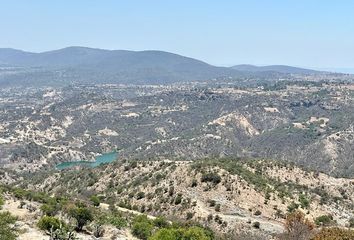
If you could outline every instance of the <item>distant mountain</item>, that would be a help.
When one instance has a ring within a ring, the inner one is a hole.
[[[206,80],[221,77],[234,77],[243,75],[238,71],[230,68],[213,66],[201,61],[171,53],[160,51],[136,51],[114,50],[107,50],[79,47],[69,47],[63,49],[40,53],[33,53],[12,49],[0,49],[0,64],[27,67],[33,67],[60,71],[60,75],[81,82],[88,82],[92,83],[102,82],[125,83],[166,83],[188,81],[195,81]],[[48,77],[48,75],[56,75],[57,73],[50,72],[41,75]]]
[[[245,64],[241,64],[243,65],[238,65],[231,67],[233,69],[244,72],[276,72],[284,74],[313,74],[320,73],[319,71],[315,71],[315,70],[301,68],[283,65],[279,65],[259,66]]]

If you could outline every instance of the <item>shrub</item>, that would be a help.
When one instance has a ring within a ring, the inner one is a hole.
[[[286,231],[282,234],[280,235],[280,239],[285,240],[304,240],[311,239],[313,232],[314,226],[310,221],[306,219],[304,214],[303,213],[299,211],[295,211],[295,212],[288,214],[286,219],[285,228]]]
[[[172,240],[181,239],[181,232],[176,229],[168,229],[165,228],[158,230],[154,235],[149,238],[149,240]]]
[[[93,219],[92,211],[84,206],[76,206],[69,209],[69,216],[73,217],[76,221],[76,230],[81,231],[82,229],[87,223],[92,221]]]
[[[43,204],[40,208],[40,209],[43,213],[45,215],[49,216],[53,216],[55,215],[57,211],[57,207],[55,205],[49,204]]]
[[[93,234],[95,238],[98,238],[103,237],[104,233],[104,229],[103,229],[102,225],[98,224],[95,224],[94,227]]]
[[[192,182],[191,187],[197,187],[198,183],[196,179],[193,179]]]
[[[354,218],[350,218],[352,219],[349,219],[349,226],[350,228],[354,228]]]
[[[94,206],[98,207],[100,204],[100,200],[98,196],[94,195],[93,194],[90,198],[90,200],[93,205]]]
[[[158,216],[160,217],[155,218],[153,221],[154,226],[158,227],[159,228],[163,228],[168,226],[169,224],[164,217]]]
[[[187,212],[186,217],[187,220],[189,220],[193,218],[194,214],[195,213],[189,212]]]
[[[216,201],[214,200],[208,200],[209,206],[211,207],[215,207],[216,203]]]
[[[316,225],[321,226],[327,226],[331,224],[333,220],[333,217],[330,215],[324,215],[317,217],[315,220]]]
[[[4,204],[4,200],[1,194],[1,191],[0,193],[0,209],[2,209],[2,207]]]
[[[259,210],[256,210],[254,214],[256,216],[258,216],[262,214],[263,213]]]
[[[39,229],[46,231],[56,231],[56,230],[61,228],[65,228],[66,226],[64,222],[55,217],[49,216],[43,216],[36,225],[40,228]]]
[[[111,224],[117,228],[120,229],[126,226],[127,226],[127,221],[123,218],[121,216],[113,215],[108,218],[108,223]]]
[[[143,199],[145,197],[145,193],[143,192],[138,192],[136,197],[139,201],[139,199]]]
[[[291,213],[292,213],[299,208],[299,204],[297,204],[294,202],[292,202],[287,208],[288,212]]]
[[[132,231],[133,235],[141,239],[146,240],[152,235],[153,225],[146,215],[142,215],[135,217],[135,219],[133,220]]]
[[[9,240],[15,240],[17,235],[17,231],[14,227],[13,229],[13,223],[14,225],[16,221],[16,217],[12,216],[9,212],[3,212],[1,213],[0,214],[0,239]]]
[[[254,222],[252,225],[254,228],[259,229],[260,227],[260,222]]]
[[[344,229],[335,227],[333,228],[322,228],[320,232],[316,234],[312,240],[350,240],[354,239],[354,231],[349,229]]]
[[[174,202],[176,206],[177,205],[180,204],[182,201],[182,195],[180,194],[179,193],[176,197]]]
[[[309,207],[310,205],[310,201],[305,195],[301,194],[299,196],[299,200],[301,208],[305,209]]]
[[[222,205],[218,204],[215,206],[215,211],[218,212],[220,212],[221,206]]]
[[[212,240],[213,238],[212,234],[204,229],[199,227],[194,226],[196,227],[191,227],[184,231],[183,234],[183,238],[181,239],[194,240]]]
[[[210,173],[203,174],[201,178],[201,182],[211,182],[216,185],[221,182],[221,178],[217,173],[209,172]]]

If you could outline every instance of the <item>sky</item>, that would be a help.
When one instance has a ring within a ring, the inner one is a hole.
[[[43,0],[0,0],[0,47],[7,47],[36,52],[46,51],[71,46],[82,46],[109,49],[144,50],[163,50],[199,59],[215,65],[228,66],[239,64],[253,64],[257,65],[282,64],[323,69],[346,69],[354,72],[354,0],[257,0],[145,0],[60,0],[55,1]]]

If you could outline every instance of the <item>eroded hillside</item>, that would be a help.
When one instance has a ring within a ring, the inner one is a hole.
[[[293,162],[308,168],[326,172],[338,176],[353,176],[354,171],[353,167],[354,113],[353,108],[354,86],[348,83],[289,82],[285,84],[245,88],[227,86],[209,87],[198,84],[162,86],[136,86],[114,85],[75,86],[55,89],[5,88],[0,91],[0,154],[1,164],[17,171],[38,169],[42,167],[52,167],[59,162],[79,160],[91,160],[99,154],[119,150],[119,157],[123,159],[186,159],[190,160],[213,156],[222,156],[268,158]]]

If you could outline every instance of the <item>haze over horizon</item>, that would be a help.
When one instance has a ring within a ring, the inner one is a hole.
[[[191,2],[185,0],[172,3],[158,0],[153,2],[133,1],[126,2],[116,1],[95,2],[91,1],[62,1],[54,3],[41,0],[29,2],[22,0],[4,1],[0,10],[0,25],[3,36],[0,40],[0,47],[7,47],[35,52],[40,52],[72,46],[81,46],[106,49],[143,50],[162,50],[198,59],[217,66],[230,66],[238,64],[269,65],[284,65],[354,73],[354,24],[354,16],[350,13],[354,6],[354,2],[344,1],[339,4],[329,1],[310,1],[301,0],[292,3],[274,0],[265,3],[258,1],[220,1],[213,3],[198,0]]]

